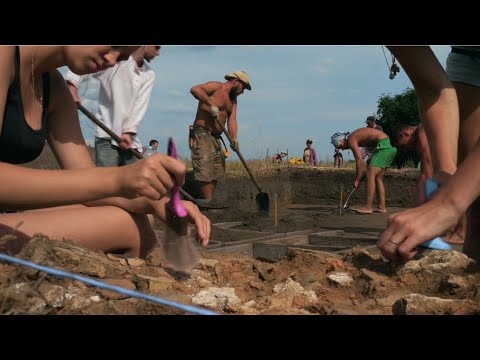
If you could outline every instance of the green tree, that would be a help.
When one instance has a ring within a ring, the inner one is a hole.
[[[384,132],[392,138],[392,130],[396,125],[401,124],[418,125],[420,121],[417,104],[417,99],[415,90],[411,88],[406,88],[401,94],[391,95],[382,94],[378,100],[377,119],[377,123],[382,126]],[[407,163],[412,161],[416,166],[420,159],[417,153],[412,152],[404,153],[398,152],[393,165],[396,167],[402,167]]]
[[[408,88],[402,93],[397,95],[389,95],[383,94],[378,98],[377,122],[389,136],[392,136],[392,129],[398,124],[403,124],[418,125],[420,122],[418,111],[416,94],[414,89]]]

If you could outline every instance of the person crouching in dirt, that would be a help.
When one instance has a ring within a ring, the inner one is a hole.
[[[273,163],[276,164],[281,164],[283,160],[283,158],[287,156],[287,152],[283,151],[279,154],[275,154],[273,157]]]
[[[351,149],[356,161],[356,177],[354,183],[355,188],[359,188],[364,171],[365,164],[363,160],[360,148],[368,146],[376,148],[368,166],[367,179],[367,195],[365,205],[359,208],[351,208],[359,214],[370,214],[375,211],[384,213],[387,212],[385,202],[385,190],[383,180],[383,176],[386,171],[392,164],[398,150],[391,145],[389,137],[382,131],[371,128],[360,128],[351,133],[338,132],[331,136],[331,143],[339,150]],[[378,207],[375,209],[371,208],[376,190],[378,198]]]
[[[393,136],[393,140],[398,150],[404,152],[414,151],[421,157],[421,175],[417,182],[415,198],[416,205],[421,205],[426,201],[425,196],[425,181],[428,179],[433,177],[433,169],[432,160],[429,147],[428,142],[423,125],[413,126],[415,125],[399,124],[394,127],[392,131]]]
[[[340,149],[335,149],[335,152],[333,156],[334,158],[334,167],[337,168],[341,167],[341,166],[343,163],[343,154],[342,154]]]
[[[394,143],[398,150],[403,152],[414,151],[420,156],[420,168],[421,174],[417,182],[415,197],[416,207],[424,204],[427,200],[425,194],[425,183],[427,179],[433,178],[433,167],[431,155],[427,137],[424,128],[422,124],[416,126],[404,124],[399,124],[392,129]],[[454,232],[449,232],[443,237],[447,243],[460,244],[464,242],[466,227],[466,217],[462,216]],[[442,177],[440,173],[435,175],[435,180],[443,183],[447,181],[448,176]]]
[[[195,120],[193,125],[194,141],[191,151],[194,178],[200,185],[200,190],[203,202],[212,202],[217,182],[225,177],[225,155],[222,150],[219,140],[223,131],[222,127],[218,124],[217,120],[224,125],[228,124],[228,132],[233,140],[232,149],[236,151],[239,147],[237,137],[237,97],[243,93],[245,89],[251,90],[251,85],[247,74],[242,70],[225,75],[226,82],[211,81],[206,83],[197,85],[191,88],[191,94],[199,101]]]

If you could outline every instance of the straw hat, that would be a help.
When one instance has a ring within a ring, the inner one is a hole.
[[[246,89],[251,90],[251,85],[248,76],[245,71],[241,70],[239,70],[232,73],[228,73],[225,77],[226,80],[232,79],[234,78],[239,80],[245,84]]]

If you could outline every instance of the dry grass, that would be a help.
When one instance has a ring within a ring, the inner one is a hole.
[[[343,163],[342,167],[338,169],[333,167],[333,161],[327,162],[321,161],[319,165],[314,166],[302,165],[294,165],[290,164],[286,161],[284,161],[280,164],[274,164],[270,161],[258,160],[249,160],[247,163],[252,172],[255,177],[262,178],[272,176],[282,170],[290,168],[291,169],[307,169],[321,171],[335,171],[344,169],[348,169],[354,172],[356,167],[354,160],[346,161]],[[232,177],[247,177],[249,176],[243,165],[238,159],[234,161],[227,161],[226,168],[227,176]],[[415,171],[415,168],[411,167],[402,167],[402,169],[388,169],[393,172],[399,173]],[[188,166],[191,167],[191,161]]]
[[[269,159],[260,159],[248,160],[247,163],[252,172],[255,177],[262,178],[275,175],[279,171],[291,168],[300,168],[316,170],[336,170],[333,165],[333,161],[320,161],[319,165],[315,166],[299,165],[294,165],[290,164],[285,160],[280,164],[274,164],[269,157]],[[27,167],[45,169],[60,169],[59,165],[54,156],[49,146],[47,145],[40,156],[35,160],[24,165]],[[234,159],[234,160],[230,158],[226,163],[226,168],[227,176],[232,177],[247,177],[249,176],[244,166],[238,158]],[[349,161],[345,161],[340,169],[350,169],[355,170],[355,161],[350,159]],[[416,169],[413,167],[404,167],[401,169],[390,169],[390,171],[396,172],[411,171]],[[190,158],[181,158],[181,160],[185,162],[190,171],[192,168],[192,163]],[[94,161],[94,148],[89,147],[89,150]]]
[[[271,159],[253,159],[246,162],[255,177],[261,178],[275,175],[280,170],[291,168],[305,168],[322,170],[323,169],[334,169],[333,161],[321,161],[317,166],[299,165],[293,165],[284,160],[282,163],[278,164],[273,163]],[[247,177],[249,176],[243,164],[238,158],[234,160],[227,160],[226,167],[227,176],[232,177]],[[342,168],[355,169],[355,161],[345,161]],[[185,162],[189,170],[192,170],[192,164],[191,159],[187,158],[180,159]]]

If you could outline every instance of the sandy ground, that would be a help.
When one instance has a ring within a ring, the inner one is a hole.
[[[344,180],[344,190],[350,183],[351,174],[311,169],[293,169],[269,182],[263,178],[262,184],[271,196],[275,193],[279,195],[277,226],[273,204],[269,216],[261,216],[255,209],[255,190],[247,179],[228,180],[219,190],[219,203],[227,205],[229,209],[205,211],[214,224],[210,247],[204,250],[197,266],[188,274],[172,270],[157,247],[146,259],[132,259],[117,255],[97,253],[66,242],[55,241],[39,236],[30,242],[17,256],[30,261],[163,298],[212,310],[221,314],[480,314],[480,272],[477,263],[456,251],[439,251],[425,252],[406,264],[392,264],[381,257],[372,245],[366,248],[358,247],[338,253],[308,249],[290,248],[275,262],[263,261],[239,252],[216,253],[211,250],[221,246],[228,249],[231,244],[245,243],[263,236],[274,236],[294,232],[318,232],[342,229],[351,239],[376,238],[384,230],[389,215],[403,209],[401,205],[410,203],[414,177],[404,173],[392,174],[388,180],[388,214],[359,215],[349,212],[339,215],[339,183]],[[183,311],[91,286],[76,280],[64,279],[22,266],[0,263],[0,314],[185,314]],[[361,191],[352,199],[351,205],[360,204],[364,197]],[[165,227],[157,221],[156,227],[160,236]],[[308,197],[307,189],[316,189],[314,196]],[[308,179],[307,186],[301,179]]]
[[[435,251],[402,265],[394,265],[360,248],[356,248],[343,256],[312,251],[290,250],[284,258],[275,263],[262,262],[240,254],[213,254],[205,253],[197,267],[188,275],[168,269],[157,248],[145,261],[95,253],[67,243],[37,238],[24,247],[20,257],[39,263],[166,299],[210,309],[221,314],[480,314],[480,274],[478,265],[457,251]],[[79,281],[63,279],[21,266],[0,265],[0,313],[7,314],[181,314],[185,312],[96,287],[88,286]]]
[[[234,228],[239,229],[269,232],[285,232],[308,229],[319,229],[332,230],[341,229],[352,232],[378,234],[386,227],[387,221],[389,215],[402,210],[402,208],[389,208],[387,214],[377,213],[369,215],[359,215],[350,210],[344,211],[341,216],[334,206],[290,204],[281,204],[278,208],[278,223],[275,227],[274,211],[271,210],[268,217],[264,217],[259,213],[254,210],[244,211],[240,209],[228,209],[222,210],[206,211],[206,214],[213,223],[224,221],[241,221],[244,223]]]

